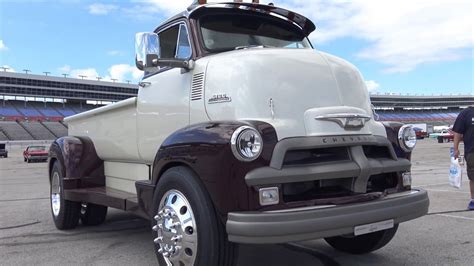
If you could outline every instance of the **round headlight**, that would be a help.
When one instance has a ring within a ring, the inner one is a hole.
[[[258,158],[262,151],[263,147],[262,138],[258,131],[251,127],[247,126],[243,126],[235,130],[232,136],[231,141],[231,146],[234,156],[238,159],[242,161],[252,161]]]
[[[406,152],[410,152],[415,148],[417,140],[416,135],[416,133],[412,126],[408,125],[405,125],[400,128],[398,135],[398,139],[400,147]]]

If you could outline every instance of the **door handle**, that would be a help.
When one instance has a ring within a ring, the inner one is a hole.
[[[151,82],[139,82],[139,87],[145,88],[146,87],[150,86],[151,84]]]

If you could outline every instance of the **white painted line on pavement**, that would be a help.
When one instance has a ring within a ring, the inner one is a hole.
[[[435,214],[437,215],[451,218],[455,218],[469,220],[473,220],[474,222],[474,218],[460,216],[445,214]]]
[[[447,190],[431,189],[426,189],[427,191],[442,192],[460,193],[466,194],[470,194],[470,192],[461,191],[451,190]]]
[[[428,184],[424,185],[418,185],[415,187],[425,187],[432,186],[445,185],[449,185],[449,183],[445,182],[441,183]]]
[[[431,184],[419,185],[414,186],[415,188],[418,187],[423,187],[421,188],[425,187],[434,186],[445,185],[449,185],[449,183],[445,182],[441,183],[435,183]],[[468,180],[463,180],[462,183],[468,183]]]

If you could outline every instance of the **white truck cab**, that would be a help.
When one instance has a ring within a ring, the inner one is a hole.
[[[366,253],[381,248],[392,239],[400,223],[419,217],[427,213],[429,201],[425,191],[411,188],[410,158],[417,137],[411,127],[395,123],[382,123],[374,120],[369,96],[360,72],[347,61],[313,49],[308,36],[315,28],[314,24],[302,15],[271,5],[235,2],[213,4],[197,1],[185,11],[163,23],[151,33],[139,33],[136,37],[136,65],[144,74],[137,97],[66,118],[70,135],[54,141],[50,153],[51,206],[55,224],[60,229],[74,228],[80,219],[83,224],[98,224],[105,221],[107,206],[133,212],[152,221],[155,249],[160,265],[226,265],[235,262],[237,243],[281,243],[323,238],[336,249],[351,253]]]

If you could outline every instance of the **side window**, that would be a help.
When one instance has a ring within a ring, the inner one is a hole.
[[[176,42],[179,31],[179,27],[178,26],[174,26],[160,33],[159,32],[160,50],[160,57],[163,58],[174,58],[176,53],[176,50],[177,42]]]
[[[188,33],[186,28],[184,24],[179,24],[159,33],[160,49],[160,58],[172,58],[187,59],[191,57],[191,49],[188,37]]]

